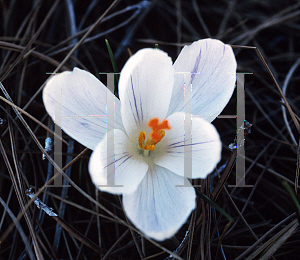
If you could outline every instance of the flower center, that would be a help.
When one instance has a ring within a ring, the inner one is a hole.
[[[145,140],[145,131],[141,131],[138,138],[139,147],[144,150],[144,155],[148,155],[149,151],[153,151],[155,149],[155,145],[162,140],[162,139],[165,135],[165,131],[163,130],[170,130],[171,128],[168,122],[165,118],[160,124],[158,118],[153,118],[151,119],[150,119],[147,126],[152,129],[147,140],[145,145],[144,146]]]

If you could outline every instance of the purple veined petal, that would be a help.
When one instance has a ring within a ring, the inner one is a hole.
[[[184,178],[162,167],[156,165],[149,169],[146,175],[138,188],[134,193],[123,195],[123,201],[124,209],[126,214],[133,224],[147,236],[155,239],[159,241],[162,241],[174,235],[181,227],[185,223],[195,206],[195,191],[189,182],[183,188]]]
[[[95,148],[90,158],[89,165],[89,172],[92,180],[96,187],[102,191],[103,191],[115,194],[122,194],[131,193],[135,191],[145,176],[148,169],[148,164],[134,152],[134,146],[122,130],[115,129],[115,130],[109,132]],[[111,158],[108,158],[108,141],[111,146],[113,143],[113,154]],[[107,179],[107,175],[111,175],[113,181],[112,185],[108,185]],[[111,167],[108,167],[109,164],[115,164]],[[121,185],[123,187],[117,187],[117,185]]]
[[[107,132],[106,116],[107,114],[106,107],[107,95],[109,100],[114,100],[115,104],[114,123],[113,128],[123,129],[120,110],[120,101],[94,76],[89,72],[76,68],[71,72],[63,72],[54,76],[47,82],[43,92],[43,99],[46,110],[56,124],[57,124],[69,135],[80,143],[93,150]],[[56,118],[56,114],[61,118]]]
[[[142,49],[132,56],[126,63],[122,69],[119,84],[119,92],[121,103],[121,112],[123,124],[127,134],[131,136],[131,132],[136,130],[141,126],[146,126],[150,119],[156,117],[163,121],[166,116],[169,106],[174,80],[174,70],[171,58],[163,51],[156,49]]]
[[[185,46],[182,50],[174,64],[175,72],[175,81],[168,115],[178,112],[184,112],[184,79],[183,72],[192,73],[191,77],[192,91],[192,109],[191,114],[200,116],[211,123],[222,111],[230,99],[235,88],[236,76],[236,68],[237,66],[234,54],[231,47],[218,40],[212,39],[205,39],[194,42],[191,46]]]
[[[218,132],[212,124],[201,118],[192,117],[191,148],[192,146],[191,152],[188,152],[185,148],[184,140],[185,136],[185,130],[184,125],[185,113],[179,112],[171,115],[167,119],[172,126],[174,126],[171,130],[167,132],[161,143],[164,151],[159,154],[161,155],[154,158],[154,163],[160,166],[164,167],[181,176],[190,178],[190,173],[184,172],[184,160],[185,156],[192,159],[191,178],[206,178],[208,174],[212,172],[221,158],[221,154],[222,144]]]

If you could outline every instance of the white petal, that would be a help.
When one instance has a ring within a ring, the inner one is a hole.
[[[161,241],[171,237],[175,234],[186,221],[191,212],[195,207],[195,191],[188,180],[184,187],[184,178],[173,173],[164,168],[157,166],[148,170],[147,174],[138,188],[133,194],[127,194],[123,196],[123,203],[126,214],[134,225],[148,237]]]
[[[231,46],[225,44],[218,40],[212,39],[204,39],[193,43],[192,45],[184,47],[174,64],[175,72],[176,72],[175,77],[174,89],[172,95],[170,107],[168,115],[180,111],[184,112],[184,77],[182,72],[192,73],[192,109],[191,113],[194,115],[199,115],[211,123],[222,111],[230,99],[234,90],[236,78],[236,61]]]
[[[161,120],[165,118],[168,110],[174,81],[174,70],[171,59],[165,52],[157,49],[142,49],[130,58],[126,63],[121,73],[119,85],[119,92],[121,103],[121,110],[122,120],[126,131],[129,135],[133,129],[137,129],[141,125],[145,126],[151,118],[157,117]]]
[[[192,117],[192,125],[191,140],[189,139],[191,143],[191,151],[188,151],[184,143],[185,136],[191,133],[189,131],[185,132],[184,122],[185,114],[181,112],[177,112],[167,118],[172,128],[169,132],[166,131],[166,135],[161,142],[162,150],[159,155],[155,157],[154,162],[156,164],[166,168],[179,175],[188,178],[205,178],[210,173],[211,173],[221,158],[221,143],[219,135],[217,131],[213,125],[202,118]],[[190,164],[184,166],[186,157],[186,163],[192,162],[192,167],[189,167]]]
[[[115,129],[114,131],[110,131],[98,145],[97,145],[90,158],[89,165],[89,172],[92,180],[96,187],[103,191],[104,191],[116,194],[131,193],[135,191],[145,175],[148,169],[148,165],[143,161],[142,157],[137,156],[133,151],[130,141],[125,133],[121,130]],[[112,181],[108,183],[107,178],[107,173],[110,179]],[[109,152],[112,154],[108,156]]]
[[[114,125],[110,127],[123,129],[120,111],[120,101],[94,76],[89,72],[76,68],[71,72],[64,72],[54,76],[47,82],[43,92],[43,99],[46,110],[56,124],[59,124],[66,133],[79,142],[90,149],[94,149],[95,147],[105,135],[107,130],[106,117],[107,113],[106,108],[107,104],[106,103],[107,100],[114,100],[115,104]]]

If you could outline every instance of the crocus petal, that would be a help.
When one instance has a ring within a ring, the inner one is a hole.
[[[148,165],[143,161],[141,157],[135,155],[134,152],[130,152],[135,150],[131,148],[131,144],[126,134],[122,130],[115,129],[107,134],[101,142],[97,145],[90,158],[89,165],[89,172],[92,180],[96,187],[103,191],[104,191],[116,194],[131,193],[135,191],[145,175],[148,169]],[[107,181],[107,173],[111,181],[109,184]],[[111,149],[112,155],[108,157],[109,149]],[[107,142],[111,146],[107,147]]]
[[[188,178],[206,178],[207,175],[212,172],[214,168],[220,160],[221,156],[221,143],[219,135],[217,131],[213,125],[202,118],[192,117],[191,148],[192,148],[191,152],[187,150],[187,146],[184,145],[185,137],[191,132],[189,131],[185,132],[184,122],[185,118],[185,113],[179,112],[171,115],[167,119],[172,126],[176,126],[166,133],[165,137],[161,142],[161,147],[158,148],[162,151],[158,154],[161,156],[156,156],[154,160],[155,164],[162,166],[179,175]],[[192,166],[191,168],[192,172],[185,172],[185,158],[188,160],[192,159]]]
[[[184,72],[191,73],[192,95],[192,109],[191,114],[200,116],[211,122],[219,115],[226,105],[231,97],[234,90],[236,78],[236,62],[234,54],[231,47],[218,40],[210,39],[204,39],[193,43],[192,45],[184,47],[174,64],[175,72],[175,81],[168,115],[180,111],[184,112]]]
[[[133,129],[138,129],[140,125],[145,126],[151,118],[158,117],[160,120],[165,118],[168,110],[174,81],[174,70],[171,59],[165,52],[157,49],[144,49],[139,51],[127,61],[121,73],[119,84],[119,92],[121,103],[121,112],[123,124],[126,132],[130,135]]]
[[[195,190],[188,181],[184,184],[184,178],[179,176],[164,168],[157,166],[153,166],[153,168],[149,168],[147,174],[138,188],[134,193],[123,195],[123,201],[124,209],[131,222],[147,236],[160,241],[165,240],[175,234],[186,221],[191,212],[195,207]]]
[[[107,129],[107,122],[106,100],[114,100],[115,104],[114,125],[110,127],[123,129],[120,111],[120,101],[94,76],[89,72],[76,68],[71,72],[64,72],[54,76],[48,81],[43,91],[43,99],[46,110],[56,124],[60,126],[67,134],[88,148],[93,149],[99,143],[106,133]]]

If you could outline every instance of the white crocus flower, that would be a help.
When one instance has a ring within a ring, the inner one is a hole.
[[[98,79],[88,72],[76,68],[71,72],[64,72],[53,77],[48,81],[43,93],[43,99],[47,111],[55,122],[55,111],[61,108],[61,126],[64,131],[83,145],[93,150],[89,164],[89,170],[92,181],[100,190],[116,194],[122,194],[124,209],[131,222],[147,236],[161,241],[174,235],[185,222],[195,206],[195,190],[185,178],[184,167],[184,158],[192,158],[192,178],[205,178],[214,168],[221,158],[221,141],[215,128],[210,122],[218,116],[228,102],[233,92],[236,79],[236,61],[231,47],[217,40],[205,39],[184,47],[174,64],[165,52],[157,49],[142,49],[129,58],[120,75],[119,88],[120,100],[115,98],[113,130],[107,133],[106,102],[114,96]],[[185,147],[185,116],[192,116],[185,113],[185,105],[189,101],[184,99],[184,76],[181,72],[190,72],[192,88],[192,114],[199,116],[192,118],[191,133],[191,151],[187,154]],[[107,163],[111,158],[107,158],[107,142],[114,142],[114,166],[109,173]],[[115,185],[123,185],[122,187],[106,186],[108,175],[114,175]]]

